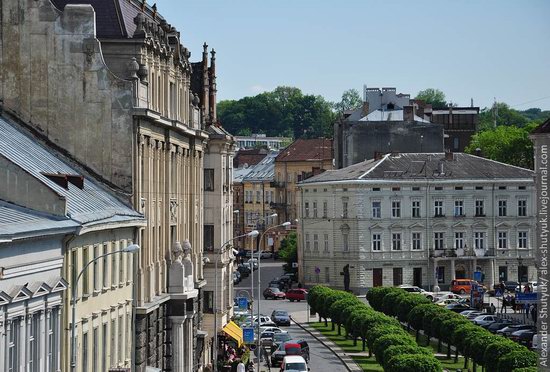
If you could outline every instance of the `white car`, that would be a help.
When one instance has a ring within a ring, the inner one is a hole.
[[[436,304],[440,306],[446,306],[450,304],[457,303],[461,302],[459,301],[461,300],[457,299],[447,298],[449,299],[444,299],[436,301],[435,304]]]
[[[276,324],[272,321],[270,317],[262,315],[261,314],[259,323],[260,327],[266,326],[276,326]],[[254,315],[253,322],[255,326],[258,324],[258,318],[255,316]]]
[[[465,317],[466,317],[472,313],[477,313],[480,311],[476,310],[467,310],[460,312],[460,315],[464,316]]]
[[[420,294],[433,301],[435,297],[434,293],[430,292],[427,291],[417,286],[407,285],[400,285],[399,288],[411,293],[415,293]]]
[[[261,254],[261,258],[264,259],[270,259],[274,256],[273,255],[270,251],[262,251]]]
[[[540,346],[541,336],[540,334],[535,334],[532,339],[531,346],[532,350],[536,350],[534,351],[540,350]]]
[[[258,268],[258,259],[256,258],[252,258],[247,261],[247,263],[254,269],[252,270],[257,270]]]
[[[453,292],[437,292],[435,300],[436,302],[448,299],[461,299],[462,297],[460,295],[452,293]]]
[[[266,332],[270,332],[277,333],[286,332],[277,327],[267,326],[269,327],[260,327],[260,333]]]
[[[309,371],[309,369],[306,362],[302,356],[291,355],[289,356],[285,356],[281,365],[280,371],[283,372],[291,371],[296,372],[305,372]]]

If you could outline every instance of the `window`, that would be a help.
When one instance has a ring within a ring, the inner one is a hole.
[[[454,216],[456,217],[460,216],[464,216],[464,204],[463,200],[455,200],[454,205]]]
[[[483,190],[484,189],[483,186],[477,186],[476,185],[475,190]]]
[[[498,216],[501,217],[505,217],[507,214],[507,201],[505,200],[499,200],[498,203]]]
[[[440,283],[444,283],[445,279],[445,267],[443,266],[438,266],[436,269],[437,282]]]
[[[522,200],[518,200],[518,216],[522,217],[526,217],[527,215],[527,201],[523,199]]]
[[[343,211],[342,218],[348,218],[348,203],[347,201],[343,201]]]
[[[459,148],[459,139],[460,138],[457,137],[453,138],[453,144],[454,150],[458,150]]]
[[[327,218],[328,212],[328,206],[327,201],[324,201],[323,204],[323,218]]]
[[[436,186],[435,189],[437,191],[442,191],[443,189],[444,188],[440,186]]]
[[[124,279],[124,264],[125,254],[121,253],[118,253],[119,259],[119,282],[122,283],[123,283]]]
[[[372,204],[372,218],[381,218],[381,201],[373,201]]]
[[[49,347],[48,352],[48,360],[49,370],[52,371],[57,370],[57,357],[58,353],[57,342],[59,336],[58,333],[58,309],[54,308],[50,313],[48,325],[48,343]]]
[[[305,236],[305,242],[306,248],[305,246],[306,251],[309,251],[310,249],[310,244],[309,233],[306,233]]]
[[[328,252],[329,250],[329,239],[328,234],[324,234],[324,252]]]
[[[84,372],[88,372],[88,334],[86,331],[84,334],[83,332],[82,347],[82,371]]]
[[[474,232],[474,248],[477,249],[485,249],[485,243],[484,245],[485,237],[485,233],[483,232]]]
[[[209,225],[204,225],[204,247],[205,251],[213,251],[214,249],[214,225],[213,225],[207,224]]]
[[[434,216],[437,217],[443,217],[444,215],[444,211],[443,200],[435,200],[434,203]]]
[[[108,330],[107,332],[108,327],[107,323],[104,323],[102,327],[102,344],[104,348],[108,347],[107,346],[108,336]],[[108,370],[107,361],[107,351],[105,350],[102,354],[102,363],[101,367],[103,372]]]
[[[117,273],[117,254],[112,254],[111,257],[112,257],[111,262],[111,286],[115,286],[118,281],[117,277],[116,279]],[[112,244],[112,249],[113,251],[116,250],[114,244]]]
[[[403,269],[401,268],[393,268],[393,284],[394,286],[398,286],[403,284]]]
[[[413,200],[412,203],[412,217],[415,218],[419,218],[421,217],[420,212],[420,200]]]
[[[124,333],[124,328],[123,315],[119,316],[118,327],[118,355],[119,363],[122,364],[124,360],[124,352],[123,354],[124,347],[124,343],[123,339]]]
[[[420,187],[412,187],[412,191],[420,191]]]
[[[8,343],[8,372],[19,372],[19,363],[20,351],[19,346],[20,330],[20,318],[14,318],[11,323],[11,329],[9,338]]]
[[[417,232],[413,232],[412,235],[412,249],[415,250],[421,250],[421,233]]]
[[[475,216],[478,217],[483,217],[485,216],[484,211],[484,200],[476,200],[475,203]]]
[[[260,190],[257,190],[256,193],[256,203],[261,203],[261,198],[262,194]]]
[[[103,248],[102,253],[104,255],[102,259],[102,264],[103,268],[102,274],[103,288],[107,288],[108,286],[108,266],[109,258],[106,254],[108,253],[108,246],[107,244],[103,244]]]
[[[78,250],[74,249],[71,253],[72,271],[71,282],[72,280],[71,284],[73,287],[76,283],[78,274],[79,274],[78,263]],[[78,288],[76,294],[78,295]]]
[[[455,188],[454,189],[458,191],[463,190],[463,186],[455,186]]]
[[[525,249],[529,248],[528,247],[528,232],[526,231],[518,231],[518,248]]]
[[[444,233],[442,232],[434,232],[434,249],[439,250],[443,250],[444,248]]]
[[[330,282],[330,269],[329,267],[325,267],[325,282],[328,283]]]
[[[505,231],[499,231],[498,234],[498,248],[502,249],[506,249],[507,247],[507,232]]]
[[[400,201],[392,201],[392,218],[399,218],[401,217],[400,208]]]
[[[349,237],[347,233],[343,234],[343,248],[344,252],[348,252],[349,250]]]
[[[82,286],[83,296],[88,295],[89,293],[89,278],[88,274],[89,268],[86,268],[82,274],[82,279],[81,277],[82,282]],[[82,251],[82,268],[84,268],[86,264],[87,264],[89,259],[88,256],[88,249],[86,246]]]
[[[116,350],[115,346],[116,336],[116,323],[114,319],[112,319],[111,322],[111,339],[110,352],[111,350],[110,358],[110,362],[111,366],[115,366],[117,365],[116,358]]]
[[[93,328],[93,333],[92,356],[92,371],[98,371],[99,369],[97,364],[99,359],[98,350],[99,343],[98,336],[98,328],[96,327],[97,328]]]
[[[204,170],[204,191],[214,191],[214,169],[210,169],[206,168]]]
[[[305,202],[304,205],[304,210],[305,208],[304,213],[305,213],[304,217],[308,218],[309,216],[309,202]]]
[[[129,282],[133,280],[133,274],[132,265],[134,257],[134,255],[132,254],[130,254],[126,256],[126,264],[127,262],[126,278],[127,282]],[[175,239],[175,235],[173,234],[172,236],[174,240]]]
[[[28,360],[29,372],[38,372],[40,368],[40,318],[40,313],[33,313],[31,320],[31,324],[29,330],[29,341]]]
[[[313,218],[317,218],[318,213],[317,208],[317,203],[315,200],[313,203]]]
[[[318,234],[313,234],[313,250],[316,252],[318,252]]]
[[[381,234],[379,233],[374,233],[376,234],[372,234],[372,250],[375,251],[381,251]]]
[[[508,279],[508,267],[506,266],[499,266],[499,281],[507,281]]]
[[[526,186],[518,186],[518,190],[526,190]]]
[[[392,191],[400,191],[400,187],[392,187]]]
[[[100,289],[100,285],[99,264],[99,260],[94,260],[93,265],[93,279],[94,291],[99,291]],[[99,247],[98,245],[94,245],[93,250],[94,259],[95,259],[100,256],[99,255]]]
[[[454,249],[463,249],[464,247],[464,233],[462,232],[455,232],[455,240]]]
[[[498,189],[501,190],[506,190],[506,186],[499,186]]]
[[[392,250],[396,251],[400,251],[401,249],[401,234],[399,233],[393,233],[392,236]]]
[[[378,187],[374,187],[373,186],[372,191],[380,191],[380,188]]]

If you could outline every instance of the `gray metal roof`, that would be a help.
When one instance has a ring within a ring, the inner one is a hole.
[[[275,159],[279,153],[278,151],[271,151],[261,162],[255,165],[247,175],[243,178],[243,182],[255,182],[270,181],[274,179],[274,175]]]
[[[446,180],[458,179],[465,180],[500,180],[533,179],[534,175],[533,171],[465,153],[453,153],[453,160],[446,160],[445,153],[402,153],[398,154],[386,155],[381,159],[372,159],[337,170],[329,170],[319,175],[310,178],[302,182],[302,184],[326,182],[344,181],[379,180],[383,181],[415,179]]]
[[[233,171],[233,182],[242,182],[245,176],[252,171],[253,167],[245,166],[247,167],[238,168],[234,168]]]
[[[58,194],[66,199],[68,216],[81,224],[108,219],[114,216],[120,216],[128,220],[137,219],[143,219],[142,215],[134,210],[130,206],[119,199],[110,191],[106,187],[100,186],[100,182],[83,173],[81,169],[54,149],[47,147],[17,124],[9,122],[6,118],[0,116],[0,154],[23,169]],[[69,182],[68,189],[60,186],[41,173],[49,173],[78,174],[84,176],[84,185],[82,189]]]
[[[48,215],[0,201],[0,240],[9,239],[12,237],[23,234],[28,235],[38,235],[53,231],[58,231],[62,233],[68,230],[79,228],[80,224],[68,218],[62,219],[52,215]]]

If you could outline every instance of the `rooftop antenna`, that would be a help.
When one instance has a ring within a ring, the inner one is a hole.
[[[494,123],[494,128],[498,127],[497,126],[498,108],[496,100],[496,97],[494,97],[493,115]]]
[[[474,106],[473,102],[473,98],[471,98],[471,105],[472,109]]]

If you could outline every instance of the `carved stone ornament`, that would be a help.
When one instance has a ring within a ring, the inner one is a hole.
[[[182,256],[184,251],[180,242],[175,242],[172,248],[172,257],[173,261],[181,263]]]
[[[139,70],[139,65],[135,57],[132,57],[127,67],[128,69],[129,77],[132,79],[137,79],[138,77],[137,73]]]

